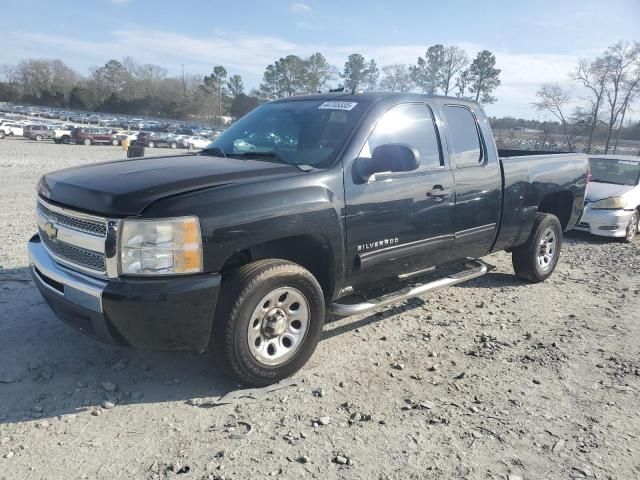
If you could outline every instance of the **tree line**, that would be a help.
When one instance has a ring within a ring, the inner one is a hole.
[[[564,87],[558,83],[548,83],[542,84],[536,94],[536,100],[533,104],[538,110],[550,113],[559,124],[568,149],[575,150],[578,137],[582,137],[585,141],[584,150],[590,154],[599,135],[602,139],[604,153],[615,153],[624,132],[635,132],[634,128],[630,125],[625,129],[625,120],[640,96],[640,42],[631,42],[620,41],[606,49],[603,54],[594,58],[581,60],[569,76],[570,80],[582,89],[578,96],[568,87]]]
[[[493,103],[497,100],[492,94],[500,84],[500,69],[496,69],[496,58],[489,50],[480,51],[472,62],[465,51],[458,47],[438,44],[428,48],[424,57],[419,56],[415,65],[399,64],[386,65],[380,68],[374,58],[368,59],[358,53],[350,54],[341,71],[331,65],[321,53],[317,52],[307,58],[292,55],[282,58],[267,66],[257,93],[262,99],[274,99],[301,94],[316,93],[332,82],[339,82],[338,87],[350,91],[367,91],[378,90],[401,92],[417,91],[429,94],[455,95],[459,97],[471,98],[482,103]]]
[[[500,82],[495,56],[487,50],[480,51],[472,61],[460,47],[439,45],[428,47],[424,56],[418,57],[414,65],[395,64],[379,67],[374,58],[368,59],[358,53],[350,54],[342,69],[330,64],[322,53],[317,52],[307,57],[292,55],[280,58],[266,67],[259,85],[246,93],[242,77],[238,74],[230,74],[224,66],[214,66],[210,74],[169,76],[165,68],[152,64],[141,64],[129,56],[121,60],[110,59],[103,65],[90,67],[88,75],[83,76],[58,59],[26,59],[15,65],[5,64],[0,67],[0,100],[55,107],[192,120],[218,121],[227,116],[238,118],[265,101],[296,95],[315,93],[337,87],[347,91],[380,90],[403,92],[416,91],[431,94],[455,95],[476,100],[482,103],[493,103],[497,99],[492,95]]]

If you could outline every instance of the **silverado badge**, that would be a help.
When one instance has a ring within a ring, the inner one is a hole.
[[[44,226],[43,230],[47,235],[50,239],[55,240],[57,236],[58,230],[54,224],[50,222],[47,222]]]

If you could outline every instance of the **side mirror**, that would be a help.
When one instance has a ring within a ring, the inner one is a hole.
[[[368,179],[373,174],[385,172],[406,172],[415,170],[419,167],[420,161],[420,155],[417,149],[407,144],[393,143],[381,145],[375,148],[372,154],[371,158],[359,158],[357,161],[357,168],[363,179]]]

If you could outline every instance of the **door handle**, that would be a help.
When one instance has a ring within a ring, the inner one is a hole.
[[[449,196],[452,192],[450,190],[446,189],[441,185],[434,185],[433,189],[426,192],[427,197],[441,198]]]

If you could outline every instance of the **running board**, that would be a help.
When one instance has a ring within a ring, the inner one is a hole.
[[[348,316],[365,313],[415,297],[419,296],[431,291],[455,285],[485,275],[490,269],[488,265],[480,260],[475,259],[466,261],[465,266],[467,269],[440,279],[424,284],[418,285],[381,297],[354,304],[349,304],[333,303],[329,305],[329,310],[332,314],[343,317]]]

